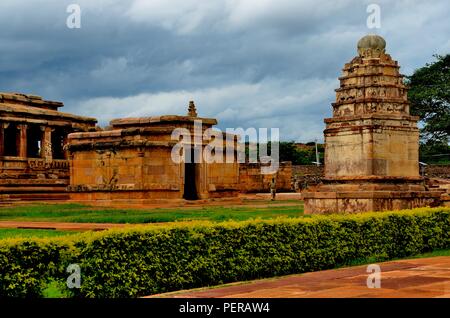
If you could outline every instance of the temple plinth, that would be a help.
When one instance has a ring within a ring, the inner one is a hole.
[[[362,38],[358,43],[358,56],[344,66],[343,75],[339,77],[340,86],[336,91],[336,101],[333,105],[333,117],[325,119],[326,127],[324,132],[325,142],[325,176],[322,184],[303,193],[306,214],[346,213],[391,210],[438,205],[440,193],[427,191],[423,179],[419,173],[418,151],[419,147],[419,132],[417,126],[418,117],[410,115],[407,94],[407,89],[403,83],[403,76],[399,72],[399,65],[385,51],[386,42],[381,36],[369,35]]]

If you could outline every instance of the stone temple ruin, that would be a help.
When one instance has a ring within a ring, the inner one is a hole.
[[[121,203],[145,203],[161,199],[183,199],[192,200],[236,196],[239,190],[239,165],[237,161],[237,136],[222,137],[223,144],[214,146],[214,151],[222,149],[221,153],[225,156],[228,148],[232,151],[232,161],[218,160],[223,162],[212,162],[205,160],[204,154],[209,141],[204,138],[205,131],[217,123],[216,119],[198,117],[194,103],[190,102],[187,116],[171,115],[152,117],[117,119],[110,122],[111,129],[102,131],[73,133],[69,135],[69,143],[71,178],[69,189],[71,199],[79,201],[97,201]],[[189,145],[190,155],[187,150],[182,156],[189,156],[192,160],[174,161],[171,156],[173,147],[179,142],[172,139],[172,132],[178,128],[185,128],[192,138],[182,139],[182,143]],[[201,122],[201,130],[195,131],[195,121]],[[206,153],[212,155],[211,151]]]
[[[0,201],[6,200],[57,199],[68,199],[66,188],[69,183],[69,163],[67,159],[68,154],[64,146],[67,142],[67,137],[70,132],[95,130],[96,119],[59,112],[58,108],[62,107],[63,103],[44,100],[38,96],[12,93],[0,93]]]
[[[340,78],[340,88],[336,89],[336,101],[333,105],[333,117],[325,119],[325,176],[322,184],[304,193],[305,213],[329,213],[392,210],[435,205],[439,203],[440,192],[427,191],[423,178],[419,174],[418,150],[419,142],[419,132],[417,126],[418,117],[410,115],[406,88],[403,82],[403,77],[399,72],[399,65],[385,51],[386,42],[381,36],[369,35],[362,38],[358,43],[358,56],[344,66],[343,74]]]

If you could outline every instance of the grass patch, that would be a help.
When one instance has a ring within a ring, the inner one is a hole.
[[[434,251],[421,254],[418,254],[402,258],[397,258],[389,259],[389,261],[392,261],[405,259],[409,259],[426,258],[444,256],[450,256],[450,249],[444,249],[440,250],[434,250]],[[386,259],[385,258],[375,257],[367,257],[369,258],[356,259],[337,267],[338,268],[363,265],[386,261]]]
[[[284,201],[281,201],[279,206],[272,204],[266,207],[236,206],[227,207],[219,206],[190,207],[170,208],[138,209],[98,208],[77,204],[47,204],[24,206],[19,206],[4,208],[0,208],[0,220],[31,221],[45,221],[62,222],[85,223],[152,223],[181,221],[202,220],[213,221],[217,222],[230,220],[241,221],[252,219],[271,219],[279,217],[297,218],[303,216],[303,202],[299,201],[286,205]]]
[[[71,235],[76,234],[79,232],[71,231],[46,230],[34,229],[6,229],[0,228],[0,239],[11,238],[34,238],[55,237]]]
[[[450,249],[444,249],[442,250],[437,250],[430,252],[417,255],[408,257],[405,259],[423,258],[435,257],[442,256],[450,256]]]
[[[65,287],[63,283],[55,281],[56,280],[51,280],[47,285],[43,291],[41,295],[45,298],[68,298],[72,296],[67,292],[67,288]]]

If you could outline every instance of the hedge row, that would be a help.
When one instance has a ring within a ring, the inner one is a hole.
[[[239,222],[181,224],[163,228],[151,228],[139,227],[123,230],[114,230],[98,233],[80,235],[75,237],[27,240],[0,240],[0,296],[42,296],[42,290],[49,281],[57,281],[63,287],[68,274],[64,272],[68,265],[75,263],[81,267],[81,288],[69,290],[74,297],[133,297],[190,288],[311,271],[327,269],[346,264],[356,260],[372,257],[382,261],[450,247],[450,208],[425,208],[415,210],[339,216],[319,216],[291,219],[262,220]]]

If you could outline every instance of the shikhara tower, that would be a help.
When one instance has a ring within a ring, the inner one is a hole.
[[[418,155],[419,133],[417,126],[418,117],[410,115],[407,94],[407,89],[403,83],[403,77],[399,72],[399,65],[385,51],[386,41],[378,35],[368,35],[359,40],[357,45],[358,56],[344,66],[343,75],[339,77],[340,86],[336,91],[336,101],[333,105],[333,117],[325,119],[325,178],[321,185],[304,193],[305,205],[305,213],[330,213],[376,211],[417,207],[436,204],[440,193],[427,191],[419,171]]]

